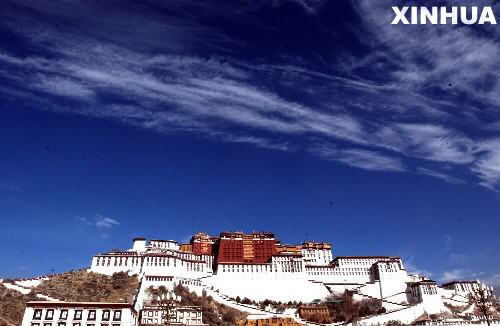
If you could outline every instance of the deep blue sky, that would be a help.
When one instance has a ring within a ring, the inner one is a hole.
[[[88,266],[93,254],[113,248],[129,248],[132,236],[187,240],[192,233],[202,230],[215,235],[224,230],[273,230],[284,243],[296,243],[304,240],[331,241],[336,255],[401,255],[410,271],[423,272],[440,281],[477,277],[500,286],[499,232],[500,228],[500,87],[497,82],[500,64],[498,28],[454,26],[392,26],[391,4],[369,0],[349,1],[294,0],[248,1],[225,3],[214,1],[106,1],[52,1],[0,2],[0,238],[0,277],[30,276]]]

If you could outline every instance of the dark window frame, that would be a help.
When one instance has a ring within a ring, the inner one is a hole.
[[[96,320],[96,310],[90,310],[89,309],[88,314],[87,320],[94,321]],[[90,316],[94,315],[93,316],[93,317]]]
[[[75,310],[74,313],[74,318],[72,319],[77,320],[82,320],[83,312],[82,310]]]
[[[36,320],[41,320],[42,318],[43,313],[43,309],[35,309],[33,314],[33,318],[31,319]],[[37,315],[38,313],[38,317]]]
[[[53,320],[54,318],[54,309],[47,309],[46,312],[45,319],[48,320]],[[49,318],[49,314],[50,312],[50,316]]]
[[[60,311],[60,315],[59,319],[67,320],[68,318],[68,313],[69,315],[68,309],[63,309]],[[62,315],[64,314],[65,316]]]
[[[113,313],[113,321],[121,321],[122,317],[122,311],[120,310],[114,310]]]
[[[109,321],[110,319],[111,313],[109,309],[107,309],[102,311],[102,319],[100,320],[105,321]]]

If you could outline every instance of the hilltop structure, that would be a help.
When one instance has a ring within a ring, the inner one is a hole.
[[[333,259],[331,243],[321,242],[305,242],[293,245],[282,244],[273,233],[265,232],[244,233],[240,232],[223,232],[217,237],[202,233],[195,234],[189,243],[181,244],[172,240],[152,240],[148,242],[145,238],[135,238],[131,249],[124,251],[114,251],[93,256],[91,271],[99,273],[110,274],[121,271],[141,275],[143,288],[161,285],[172,287],[179,282],[200,294],[203,289],[211,291],[221,298],[229,299],[239,297],[259,301],[267,299],[284,302],[292,301],[309,302],[327,297],[332,294],[350,292],[355,300],[370,299],[379,299],[387,312],[404,311],[406,320],[412,321],[422,314],[437,314],[448,311],[447,306],[464,306],[468,304],[468,294],[474,287],[481,286],[477,281],[457,281],[440,286],[423,275],[412,275],[406,270],[400,257],[392,256],[338,256]]]
[[[452,315],[455,319],[449,323],[470,324],[481,323],[469,302],[469,294],[480,287],[492,291],[478,281],[456,281],[440,285],[423,275],[413,275],[406,270],[400,257],[392,256],[333,256],[331,243],[309,241],[298,244],[282,244],[273,233],[265,232],[244,233],[240,232],[222,232],[217,236],[211,236],[205,233],[196,233],[187,244],[171,240],[147,240],[143,238],[133,238],[132,248],[127,250],[115,250],[94,255],[89,271],[109,275],[120,272],[138,275],[140,285],[133,304],[122,304],[54,302],[29,303],[24,316],[23,326],[45,326],[46,314],[57,312],[60,320],[63,316],[72,316],[72,326],[94,326],[94,317],[103,326],[120,326],[159,325],[164,323],[161,312],[150,301],[148,289],[162,286],[169,290],[180,284],[201,296],[210,295],[215,301],[248,314],[247,325],[281,324],[286,325],[318,325],[305,320],[314,315],[324,322],[331,321],[327,305],[314,305],[329,297],[341,295],[356,301],[365,299],[376,300],[383,308],[374,315],[360,318],[357,323],[363,326],[385,323],[396,320],[406,324],[429,325],[436,322],[427,318],[432,315]],[[200,307],[177,307],[175,318],[176,325],[203,325]],[[302,302],[296,307],[279,311],[271,306],[262,303],[271,301],[280,302]],[[111,312],[119,320],[107,322]],[[62,319],[58,325],[65,326],[68,322]],[[86,321],[79,322],[82,312]]]

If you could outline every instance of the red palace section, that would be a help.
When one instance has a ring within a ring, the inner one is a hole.
[[[214,255],[217,263],[265,263],[269,262],[272,256],[277,254],[277,246],[278,242],[273,233],[257,232],[246,234],[242,232],[222,232],[219,237],[211,237],[205,233],[198,233],[191,239],[190,244],[183,245],[185,249],[191,251],[195,254]]]

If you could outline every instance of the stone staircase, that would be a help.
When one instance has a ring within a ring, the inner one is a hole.
[[[271,311],[264,310],[254,306],[240,303],[237,302],[231,298],[209,287],[203,286],[203,288],[209,296],[210,296],[216,301],[227,306],[249,314],[262,316],[265,317],[271,317],[276,314]]]
[[[327,324],[322,324],[308,321],[299,317],[297,313],[278,313],[274,311],[270,310],[262,309],[259,307],[251,305],[239,303],[225,294],[221,293],[217,290],[203,282],[203,279],[207,279],[212,276],[206,276],[198,279],[202,281],[202,288],[206,291],[207,295],[210,295],[217,302],[223,304],[227,306],[244,312],[254,316],[258,316],[260,318],[269,318],[273,317],[282,318],[292,318],[297,322],[307,326],[338,326],[345,325],[348,324],[344,322]],[[315,281],[310,280],[315,283],[322,283],[326,286],[323,282]]]
[[[378,298],[368,295],[360,293],[356,293],[353,295],[366,299],[374,299],[382,302],[382,305],[387,309],[391,311],[397,310],[411,306],[410,304],[402,303],[398,303],[390,301],[384,298],[382,299]]]
[[[373,281],[375,282],[368,282],[357,287],[353,289],[353,291],[354,295],[359,297],[362,299],[374,299],[378,300],[382,302],[384,307],[390,311],[398,310],[411,306],[411,304],[402,303],[398,303],[387,299],[407,292],[405,292],[405,291],[393,294],[389,296],[383,298],[375,297],[362,293],[361,293],[363,288],[372,285],[373,285],[378,281]]]
[[[385,323],[390,320],[400,320],[404,324],[410,325],[418,316],[422,315],[425,311],[422,304],[417,304],[415,305],[409,305],[405,307],[379,314],[370,316],[363,317],[359,318],[356,324],[362,326],[381,325]]]
[[[372,285],[376,283],[377,282],[369,282],[365,283],[361,285],[354,289],[355,291],[359,291],[361,288],[366,287],[370,285]]]

